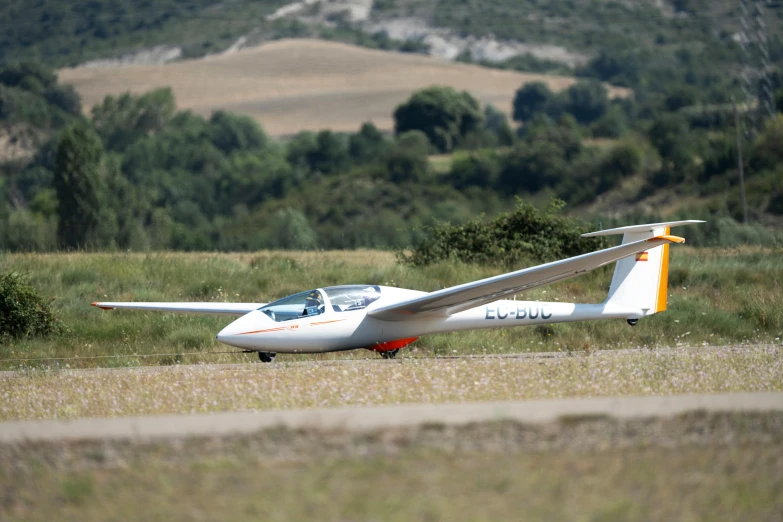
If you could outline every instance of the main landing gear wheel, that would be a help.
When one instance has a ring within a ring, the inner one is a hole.
[[[638,322],[638,319],[627,319],[627,323],[631,326],[636,326]]]
[[[400,349],[395,349],[393,350],[389,350],[380,352],[382,358],[387,359],[394,359],[398,353]]]
[[[269,363],[273,362],[276,355],[275,353],[267,352],[258,352],[258,354],[260,361],[265,363]]]

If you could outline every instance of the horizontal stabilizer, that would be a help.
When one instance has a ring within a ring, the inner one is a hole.
[[[629,234],[647,232],[654,232],[658,229],[669,228],[679,226],[704,223],[706,221],[696,220],[685,220],[683,221],[678,221],[639,225],[628,226],[604,230],[582,234],[582,237],[589,237],[604,236],[624,234]]]
[[[222,315],[241,316],[259,308],[266,303],[223,303],[201,302],[95,302],[91,305],[105,310],[118,309],[128,309],[135,310],[201,314],[214,315]]]

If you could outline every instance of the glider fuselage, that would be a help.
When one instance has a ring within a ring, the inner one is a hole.
[[[246,314],[223,329],[215,338],[222,343],[248,350],[281,353],[317,353],[365,348],[381,351],[402,346],[423,335],[487,328],[522,326],[597,319],[640,317],[644,315],[643,311],[630,315],[628,310],[611,311],[604,304],[579,304],[556,302],[501,300],[451,315],[426,314],[416,319],[396,322],[380,320],[367,315],[374,309],[392,302],[425,294],[421,292],[388,287],[379,287],[382,297],[364,309],[340,312],[331,307],[327,292],[321,292],[325,300],[323,312],[312,316],[300,316],[277,322],[261,309]]]

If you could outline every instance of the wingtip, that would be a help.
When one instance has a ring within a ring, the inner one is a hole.
[[[91,306],[97,307],[103,310],[110,310],[114,309],[112,307],[102,306],[100,302],[95,302],[91,303]]]

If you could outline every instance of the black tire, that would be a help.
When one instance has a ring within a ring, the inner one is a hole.
[[[258,354],[260,361],[266,363],[270,363],[274,361],[276,355],[275,353],[267,352],[258,352]]]
[[[384,351],[380,352],[382,358],[387,359],[394,359],[398,353],[400,349],[394,349],[396,350],[392,350]]]
[[[629,324],[631,326],[636,326],[638,322],[638,319],[627,319],[627,324]]]

